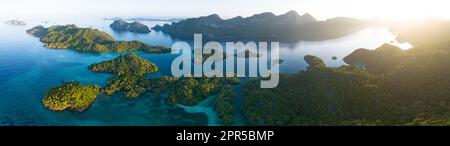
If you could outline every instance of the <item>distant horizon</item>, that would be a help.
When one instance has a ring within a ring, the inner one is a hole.
[[[47,20],[45,21],[52,20],[76,19],[84,19],[89,16],[89,19],[105,19],[105,18],[109,19],[113,18],[132,19],[138,18],[149,19],[159,19],[163,20],[176,19],[185,19],[202,17],[211,15],[216,14],[223,20],[231,19],[235,17],[240,17],[238,16],[245,18],[250,17],[257,14],[266,13],[272,13],[277,16],[285,14],[290,11],[286,11],[285,13],[281,13],[277,14],[272,12],[267,11],[265,12],[261,12],[246,16],[239,15],[231,16],[223,16],[219,14],[215,13],[205,14],[207,15],[191,16],[185,16],[187,17],[179,16],[163,16],[141,15],[120,16],[112,15],[105,15],[91,16],[93,15],[86,16],[82,15],[66,16],[50,16],[28,17],[16,17],[10,16],[8,17],[0,15],[0,21],[19,20],[38,20],[42,19],[42,21]],[[308,12],[300,13],[296,12],[301,16],[304,15],[308,13],[309,14],[319,21],[324,21],[330,19],[341,17],[360,19],[364,19],[368,20],[372,19],[391,20],[400,20],[398,21],[407,20],[422,20],[422,18],[430,18],[435,19],[450,20],[450,18],[445,18],[433,16],[423,16],[397,19],[393,18],[380,17],[380,16],[368,18],[362,18],[347,16],[336,16],[328,18],[321,19],[317,17],[313,14]],[[295,11],[296,10],[289,10],[291,11]]]
[[[38,1],[30,0],[7,0],[0,3],[0,18],[5,19],[47,18],[60,18],[95,17],[102,18],[107,17],[140,18],[190,18],[218,14],[221,18],[226,19],[238,16],[247,17],[256,14],[267,12],[271,12],[277,15],[283,14],[289,11],[293,10],[302,15],[307,12],[320,21],[336,17],[349,17],[363,19],[381,18],[392,19],[399,19],[419,17],[430,17],[450,19],[450,9],[447,10],[448,2],[444,0],[397,0],[393,1],[387,0],[344,0],[340,1],[326,0],[281,0],[277,1],[269,0],[248,0],[244,1],[234,0],[223,1],[213,0],[208,1],[200,0],[193,0],[189,1],[175,0],[158,1],[152,0],[130,0],[125,3],[119,0],[100,0],[96,1],[82,0],[75,1],[53,0],[42,0]]]

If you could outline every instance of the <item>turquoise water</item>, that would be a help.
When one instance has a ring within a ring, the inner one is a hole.
[[[61,112],[51,112],[42,107],[41,100],[46,90],[50,87],[60,85],[62,81],[70,81],[75,80],[83,83],[104,85],[110,74],[93,73],[86,68],[91,64],[111,59],[121,54],[115,53],[107,53],[101,54],[76,52],[68,49],[57,50],[44,48],[42,43],[36,38],[26,34],[25,30],[39,24],[46,26],[58,24],[75,24],[81,27],[92,27],[107,32],[118,40],[139,40],[154,45],[164,45],[170,47],[176,40],[161,32],[152,32],[148,34],[139,34],[124,32],[119,33],[112,31],[109,27],[110,21],[99,19],[39,20],[25,20],[28,26],[13,26],[0,23],[0,125],[219,125],[217,115],[214,111],[213,106],[214,96],[209,98],[197,106],[191,107],[168,105],[164,97],[157,97],[145,95],[133,100],[125,99],[119,95],[113,96],[100,96],[96,102],[83,113]],[[301,42],[281,45],[279,49],[281,59],[285,60],[280,68],[282,72],[296,72],[306,68],[306,64],[303,60],[303,56],[307,54],[316,55],[323,58],[328,66],[339,66],[344,64],[341,58],[358,48],[375,48],[386,42],[395,42],[395,35],[391,33],[385,28],[369,28],[362,31],[337,39],[319,42]],[[140,56],[158,65],[160,71],[150,76],[170,75],[171,60],[178,56],[169,54],[158,54],[136,53]],[[240,111],[236,114],[238,125],[245,125],[245,119]],[[242,99],[240,87],[236,87],[239,96],[236,106],[239,110]],[[165,22],[143,22],[151,27]],[[339,60],[331,60],[334,55]]]

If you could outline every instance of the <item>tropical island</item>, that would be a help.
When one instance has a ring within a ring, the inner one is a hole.
[[[96,85],[82,85],[77,82],[70,82],[62,84],[62,86],[50,88],[46,93],[43,100],[43,106],[53,111],[73,110],[74,111],[81,112],[88,108],[96,99],[98,94],[100,94],[100,87]]]
[[[399,62],[404,58],[400,57],[402,56],[404,51],[402,51],[400,47],[394,46],[390,44],[385,44],[374,50],[364,49],[365,48],[358,49],[353,52],[344,58],[344,61],[348,64],[358,66],[366,69],[370,72],[375,73],[383,73],[391,69]]]
[[[143,75],[156,72],[158,69],[156,65],[133,54],[129,54],[125,55],[122,55],[110,61],[106,61],[91,65],[89,69],[96,72],[102,72],[113,73],[113,77],[109,79],[107,84],[103,91],[107,95],[112,95],[123,90],[126,98],[134,98],[146,92],[156,93],[160,93],[167,90],[169,94],[168,101],[173,104],[191,105],[195,105],[207,97],[218,93],[224,86],[229,85],[236,84],[240,82],[237,78],[221,78],[193,77],[183,77],[179,78],[169,77],[160,77],[155,79],[147,78]]]
[[[145,88],[147,80],[144,75],[146,74],[153,73],[158,71],[158,67],[154,64],[148,61],[133,54],[125,54],[127,55],[122,55],[114,59],[109,61],[105,61],[98,63],[90,65],[89,69],[95,72],[113,73],[111,74],[115,75],[109,79],[107,84],[103,91],[106,95],[112,95],[120,91],[124,91],[125,97],[130,98],[138,97],[140,95],[145,92]]]
[[[208,97],[224,92],[224,87],[240,83],[240,80],[236,78],[223,78],[215,77],[211,78],[203,77],[196,78],[192,77],[183,77],[179,78],[169,77],[148,78],[144,76],[147,74],[157,72],[158,69],[156,65],[148,61],[133,54],[128,54],[124,55],[121,55],[109,61],[105,61],[93,64],[87,67],[94,72],[109,73],[114,75],[107,81],[107,85],[101,88],[96,85],[85,86],[81,85],[77,82],[70,82],[70,84],[65,84],[59,87],[50,89],[44,98],[44,106],[50,110],[59,111],[70,109],[77,109],[73,111],[81,112],[94,102],[95,97],[101,93],[108,96],[118,93],[123,93],[123,96],[127,98],[135,98],[145,93],[148,95],[158,95],[162,92],[168,92],[167,101],[172,104],[178,104],[190,106],[198,104],[199,102]],[[80,97],[82,92],[90,93],[85,96]],[[224,110],[229,110],[231,109],[218,108],[219,111]]]
[[[69,48],[77,51],[84,52],[94,52],[98,53],[109,52],[120,52],[139,51],[143,51],[153,53],[170,53],[171,49],[166,47],[158,46],[151,46],[141,42],[137,41],[116,41],[113,37],[106,33],[96,29],[88,28],[80,28],[75,25],[57,25],[46,28],[42,26],[37,26],[25,31],[29,34],[40,38],[40,41],[44,43],[44,47],[54,49],[65,49]]]
[[[197,104],[209,96],[215,95],[219,93],[225,86],[239,84],[240,80],[236,77],[232,78],[216,77],[208,78],[210,77],[184,77],[178,79],[173,85],[173,89],[169,94],[168,99],[170,103],[175,104],[179,104],[191,106]]]
[[[20,26],[24,26],[27,24],[25,22],[18,20],[12,19],[14,20],[9,20],[4,22],[5,24],[12,25]]]
[[[144,75],[156,72],[158,69],[156,65],[133,54],[129,54],[125,55],[122,55],[110,61],[105,61],[90,65],[89,69],[95,72],[102,72],[111,73],[114,75],[108,81],[107,85],[103,89],[103,93],[107,95],[111,95],[124,90],[124,96],[128,98],[134,98],[146,92],[153,94],[158,94],[164,91],[168,91],[169,94],[168,101],[173,104],[191,105],[195,105],[207,97],[218,93],[224,86],[236,84],[240,82],[237,78],[229,78],[185,77],[178,78],[172,77],[165,77],[165,76],[154,79],[145,77]]]
[[[112,73],[119,76],[122,75],[144,75],[149,73],[153,73],[157,71],[158,71],[158,67],[154,64],[148,61],[133,54],[125,54],[127,55],[122,55],[112,60],[108,61],[104,61],[99,63],[93,64],[89,66],[89,69],[95,72],[103,72]]]
[[[207,39],[229,41],[255,40],[266,41],[297,41],[301,40],[308,41],[317,41],[338,38],[360,30],[372,24],[374,24],[367,20],[361,20],[357,19],[340,17],[329,19],[325,21],[318,21],[313,16],[308,13],[301,15],[294,11],[289,11],[288,13],[277,16],[269,12],[258,14],[245,18],[239,16],[231,19],[222,20],[217,14],[196,18],[185,19],[181,21],[163,25],[163,26],[157,25],[151,29],[158,31],[161,31],[180,38],[191,38],[194,33],[202,33],[206,40]]]
[[[450,125],[449,117],[450,113],[450,88],[448,84],[450,80],[450,48],[450,40],[446,37],[438,37],[446,33],[423,32],[419,29],[412,29],[404,34],[421,34],[426,33],[431,35],[402,36],[416,40],[435,38],[426,42],[420,41],[414,42],[415,47],[408,50],[404,50],[389,44],[385,44],[373,50],[369,49],[358,49],[343,59],[348,64],[337,68],[327,67],[319,57],[308,55],[303,58],[310,65],[305,71],[289,74],[280,74],[280,85],[273,89],[260,89],[257,80],[248,82],[245,86],[244,99],[244,112],[251,125]],[[449,27],[441,27],[445,30]]]
[[[109,79],[108,78],[107,84],[103,91],[104,94],[109,96],[119,92],[122,92],[124,97],[127,98],[135,98],[141,95],[146,92],[146,87],[149,83],[147,79],[145,76],[139,75],[122,75],[118,76],[114,76]]]
[[[116,31],[128,31],[138,33],[147,33],[151,32],[149,28],[145,25],[141,23],[137,22],[135,22],[129,23],[124,20],[120,19],[116,20],[110,25],[110,29],[111,28]]]
[[[403,50],[393,44],[384,44],[375,49],[360,48],[354,51],[343,59],[347,64],[340,67],[328,67],[321,58],[310,55],[303,56],[304,61],[309,65],[306,70],[295,73],[284,73],[280,75],[280,83],[278,87],[271,89],[261,89],[259,78],[244,83],[243,112],[250,125],[351,125],[450,125],[450,90],[449,86],[450,80],[450,48],[448,22],[436,22],[428,25],[438,26],[428,32],[418,29],[427,25],[420,25],[415,28],[395,28],[399,31],[404,31],[398,36],[406,41],[411,41],[414,47],[408,50]],[[236,95],[232,86],[241,82],[236,78],[181,77],[182,78],[166,77],[150,78],[145,75],[157,72],[157,66],[149,61],[132,54],[126,54],[111,60],[90,65],[89,69],[95,72],[100,72],[113,74],[106,86],[101,88],[95,85],[82,85],[76,82],[65,83],[61,86],[49,89],[44,98],[43,103],[46,108],[55,111],[69,110],[81,112],[91,105],[99,94],[110,95],[121,93],[127,98],[136,98],[142,95],[157,95],[166,91],[167,102],[173,105],[179,104],[189,106],[196,105],[208,97],[216,96],[214,107],[223,125],[233,125],[234,119]],[[106,45],[112,48],[119,47],[128,48],[128,41],[111,41],[114,39],[103,39],[108,35],[90,29],[81,31],[94,31],[94,34],[85,32],[68,37],[64,37],[73,30],[57,30],[65,28],[51,28],[38,27],[26,32],[49,42],[53,41],[61,43],[54,46],[61,45],[65,42],[100,45],[111,42],[115,45]],[[306,26],[312,23],[319,23],[315,26],[327,26],[326,22],[311,22],[302,25]],[[258,56],[245,51],[245,57]],[[211,57],[213,55],[204,55],[203,59]],[[69,45],[75,49],[78,45]],[[115,50],[129,50],[127,49],[111,49]],[[283,63],[281,58],[277,63]],[[131,48],[140,48],[133,45]],[[333,61],[338,58],[332,57]],[[213,25],[209,27],[218,27]]]

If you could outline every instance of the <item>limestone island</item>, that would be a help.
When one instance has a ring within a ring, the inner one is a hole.
[[[214,78],[204,77],[184,77],[177,80],[172,87],[173,90],[170,90],[168,99],[169,103],[176,104],[180,104],[190,106],[196,105],[204,99],[205,99],[209,96],[215,95],[219,93],[225,86],[230,85],[234,85],[240,83],[240,81],[237,77],[232,78],[212,77]]]
[[[112,73],[116,75],[142,75],[155,72],[158,71],[158,67],[154,64],[148,61],[133,54],[125,54],[127,55],[122,55],[110,61],[104,61],[99,63],[93,64],[89,66],[89,69],[95,72],[103,72]]]
[[[178,78],[174,77],[168,77],[148,78],[144,75],[158,71],[158,66],[145,59],[141,58],[134,54],[119,55],[114,59],[93,64],[87,67],[94,72],[109,73],[114,74],[107,82],[106,86],[101,88],[96,85],[82,85],[77,82],[73,82],[67,83],[62,86],[49,89],[44,98],[43,103],[45,107],[53,111],[62,111],[68,109],[81,112],[88,108],[95,100],[97,95],[101,93],[108,96],[118,93],[122,93],[125,98],[132,99],[136,98],[144,94],[154,96],[159,96],[161,92],[167,93],[166,100],[172,105],[178,104],[188,106],[196,105],[206,98],[217,95],[216,106],[216,110],[220,115],[224,125],[231,125],[234,123],[233,114],[235,110],[233,104],[235,96],[233,91],[230,85],[240,84],[240,80],[236,77],[229,78],[215,77],[182,77]]]
[[[224,86],[229,85],[236,84],[240,82],[237,78],[227,78],[187,77],[176,78],[174,77],[161,77],[156,79],[146,78],[145,75],[150,73],[154,73],[158,70],[157,66],[150,62],[133,54],[126,54],[118,57],[110,61],[106,61],[90,65],[89,69],[95,72],[102,72],[111,73],[114,75],[108,81],[107,85],[103,89],[103,93],[107,95],[112,95],[116,93],[122,92],[126,98],[135,98],[145,93],[158,94],[163,91],[167,91],[169,95],[168,99],[170,103],[174,104],[191,105],[195,105],[209,96],[217,94]]]
[[[379,47],[374,50],[372,50],[361,48],[356,50],[347,56],[343,59],[347,64],[357,66],[368,70],[373,73],[379,73],[387,71],[385,70],[390,70],[390,69],[395,66],[392,64],[397,64],[404,54],[404,51],[400,48],[396,46],[389,44],[383,44],[383,45]]]
[[[115,75],[107,81],[108,83],[103,92],[107,95],[112,95],[120,91],[124,91],[124,95],[128,98],[132,98],[137,97],[146,91],[145,87],[148,82],[144,75],[149,73],[153,73],[158,71],[158,67],[154,64],[148,61],[133,54],[129,54],[125,55],[122,55],[110,61],[105,61],[98,63],[90,65],[89,69],[95,72],[100,72],[111,73]]]
[[[338,38],[356,32],[374,24],[367,20],[342,17],[333,18],[322,21],[318,20],[308,13],[300,15],[295,11],[291,11],[280,15],[276,15],[270,12],[266,12],[253,15],[249,17],[243,17],[239,16],[229,19],[222,19],[219,15],[215,14],[194,18],[185,19],[178,22],[175,22],[162,25],[157,25],[151,29],[157,31],[161,31],[171,35],[171,36],[184,39],[192,37],[192,34],[201,33],[205,39],[211,40],[232,41],[241,41],[245,40],[296,42],[301,40],[306,41],[318,41]]]
[[[250,125],[259,125],[268,126],[272,125],[315,126],[381,126],[390,125],[423,126],[450,125],[448,114],[450,100],[449,79],[450,71],[450,41],[446,38],[440,38],[448,41],[437,40],[405,50],[390,44],[385,44],[375,49],[358,49],[342,59],[349,65],[343,65],[339,67],[332,67],[326,66],[321,58],[309,55],[303,57],[309,67],[305,70],[294,73],[280,73],[279,83],[277,87],[269,89],[261,89],[259,80],[248,81],[244,87],[243,113]],[[418,35],[417,38],[430,36]]]
[[[166,47],[160,46],[153,46],[137,41],[117,41],[110,35],[102,31],[96,29],[88,28],[80,28],[75,25],[57,25],[46,28],[42,26],[37,26],[25,31],[29,34],[40,38],[40,41],[44,43],[44,47],[54,49],[64,49],[68,48],[83,52],[94,52],[98,53],[111,52],[122,52],[139,51],[143,51],[151,53],[170,53],[171,49]]]
[[[61,86],[51,88],[47,91],[43,100],[43,105],[50,110],[55,111],[73,110],[74,111],[81,112],[88,108],[96,99],[97,96],[100,92],[100,87],[96,85],[82,85],[77,82],[68,82]]]
[[[145,25],[141,23],[137,22],[135,22],[129,23],[122,19],[117,19],[119,20],[115,20],[109,27],[116,31],[128,31],[138,33],[147,33],[151,32],[149,28]]]

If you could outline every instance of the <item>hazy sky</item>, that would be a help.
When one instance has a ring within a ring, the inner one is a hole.
[[[345,16],[361,18],[383,17],[388,18],[401,18],[419,16],[431,16],[450,19],[450,0],[0,0],[0,16],[12,18],[39,17],[97,16],[102,17],[120,16],[125,17],[193,17],[207,15],[216,13],[225,18],[233,17],[238,15],[245,16],[249,16],[256,13],[267,12],[272,12],[276,14],[281,14],[291,10],[295,10],[301,14],[307,12],[319,19],[324,19],[339,16]]]

